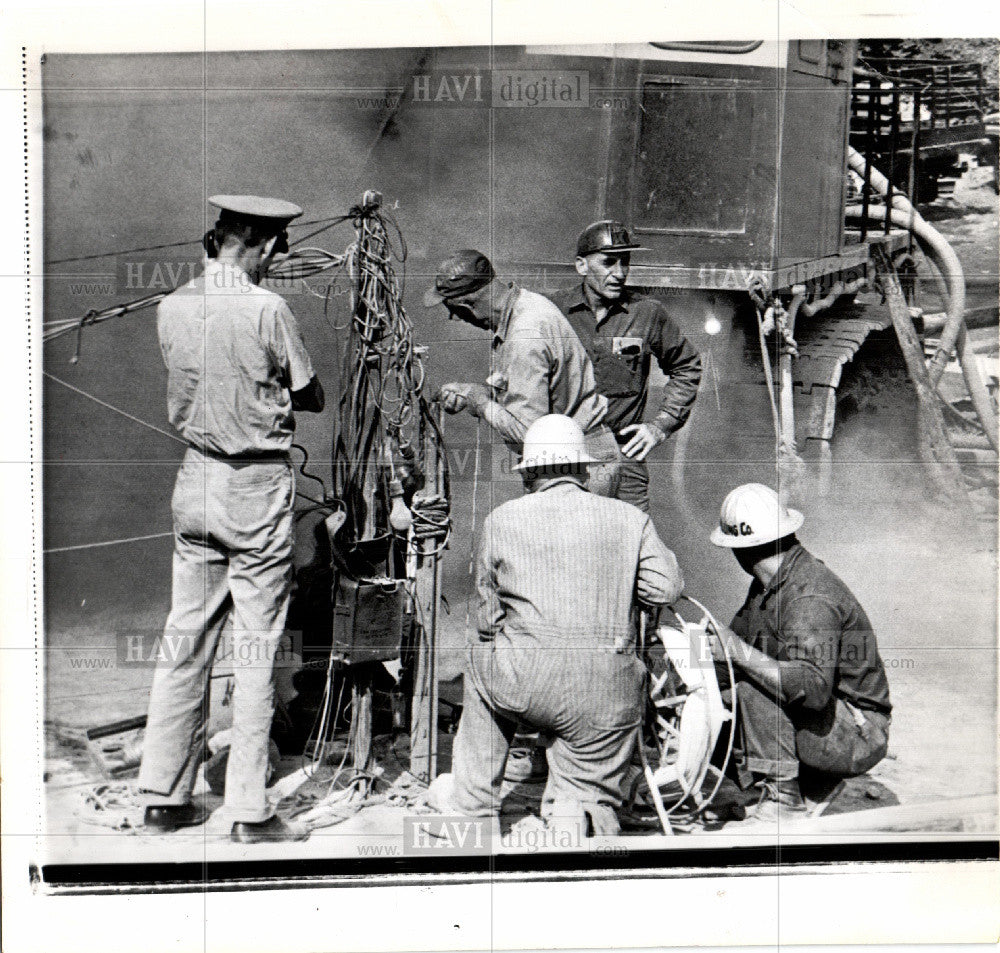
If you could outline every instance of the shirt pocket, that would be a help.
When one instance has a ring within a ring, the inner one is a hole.
[[[595,343],[592,358],[598,391],[608,397],[617,397],[634,396],[641,392],[643,381],[642,369],[646,351],[640,342],[638,345],[630,344],[628,350],[618,354],[613,353],[610,345],[603,342]]]

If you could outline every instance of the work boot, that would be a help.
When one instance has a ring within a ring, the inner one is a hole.
[[[759,792],[759,801],[747,810],[747,818],[763,822],[774,822],[799,818],[805,815],[807,807],[801,793],[797,779],[777,779],[765,778],[755,784],[755,790]]]
[[[522,747],[518,746],[510,749],[504,775],[504,780],[513,783],[536,783],[546,780],[548,773],[548,766],[544,747],[535,745]]]
[[[270,842],[301,841],[308,837],[308,833],[305,829],[294,828],[285,823],[279,816],[275,815],[264,822],[234,822],[231,832],[231,840],[237,843],[250,844]]]
[[[145,808],[143,824],[146,829],[152,833],[171,833],[182,827],[197,826],[204,824],[207,818],[207,811],[202,807],[189,802],[181,805],[152,805]]]

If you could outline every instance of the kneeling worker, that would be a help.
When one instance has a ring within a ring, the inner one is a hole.
[[[734,489],[722,503],[719,525],[710,536],[715,545],[732,549],[742,569],[754,578],[745,602],[721,637],[726,642],[737,677],[737,698],[747,767],[757,777],[758,819],[775,819],[780,813],[804,810],[799,782],[800,766],[828,775],[847,777],[865,773],[886,755],[891,709],[887,679],[871,624],[857,599],[837,576],[798,542],[795,533],[804,521],[801,512],[784,507],[773,489],[761,484],[747,484]],[[719,646],[714,647],[718,662],[724,659]]]
[[[547,750],[549,777],[542,800],[542,815],[553,828],[587,833],[587,818],[594,834],[617,834],[621,790],[644,710],[646,669],[635,653],[635,601],[656,606],[674,601],[684,588],[675,555],[661,542],[648,515],[621,501],[587,492],[587,466],[595,461],[587,452],[581,427],[564,415],[547,415],[534,422],[525,435],[523,460],[518,467],[529,489],[526,495],[499,506],[486,519],[478,545],[477,582],[479,601],[478,641],[471,646],[465,675],[464,708],[454,746],[454,777],[447,804],[435,806],[473,816],[496,817],[500,806],[500,791],[512,738],[519,723],[549,732],[555,738]]]

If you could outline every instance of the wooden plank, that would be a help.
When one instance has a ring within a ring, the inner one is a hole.
[[[930,380],[921,343],[918,338],[896,272],[881,247],[873,246],[872,250],[886,303],[918,400],[918,417],[920,432],[919,453],[936,488],[964,512],[968,513],[968,501],[965,494],[963,480],[954,449],[948,440],[939,398]]]
[[[997,828],[997,795],[990,794],[967,797],[951,798],[838,814],[783,823],[782,830],[786,835],[801,834],[865,833],[870,832],[951,830],[995,833]]]

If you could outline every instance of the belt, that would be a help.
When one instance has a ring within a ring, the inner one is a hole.
[[[225,454],[204,448],[188,441],[189,448],[206,457],[223,462],[237,464],[244,464],[262,462],[276,462],[288,460],[288,452],[281,450],[265,450],[233,455]]]

